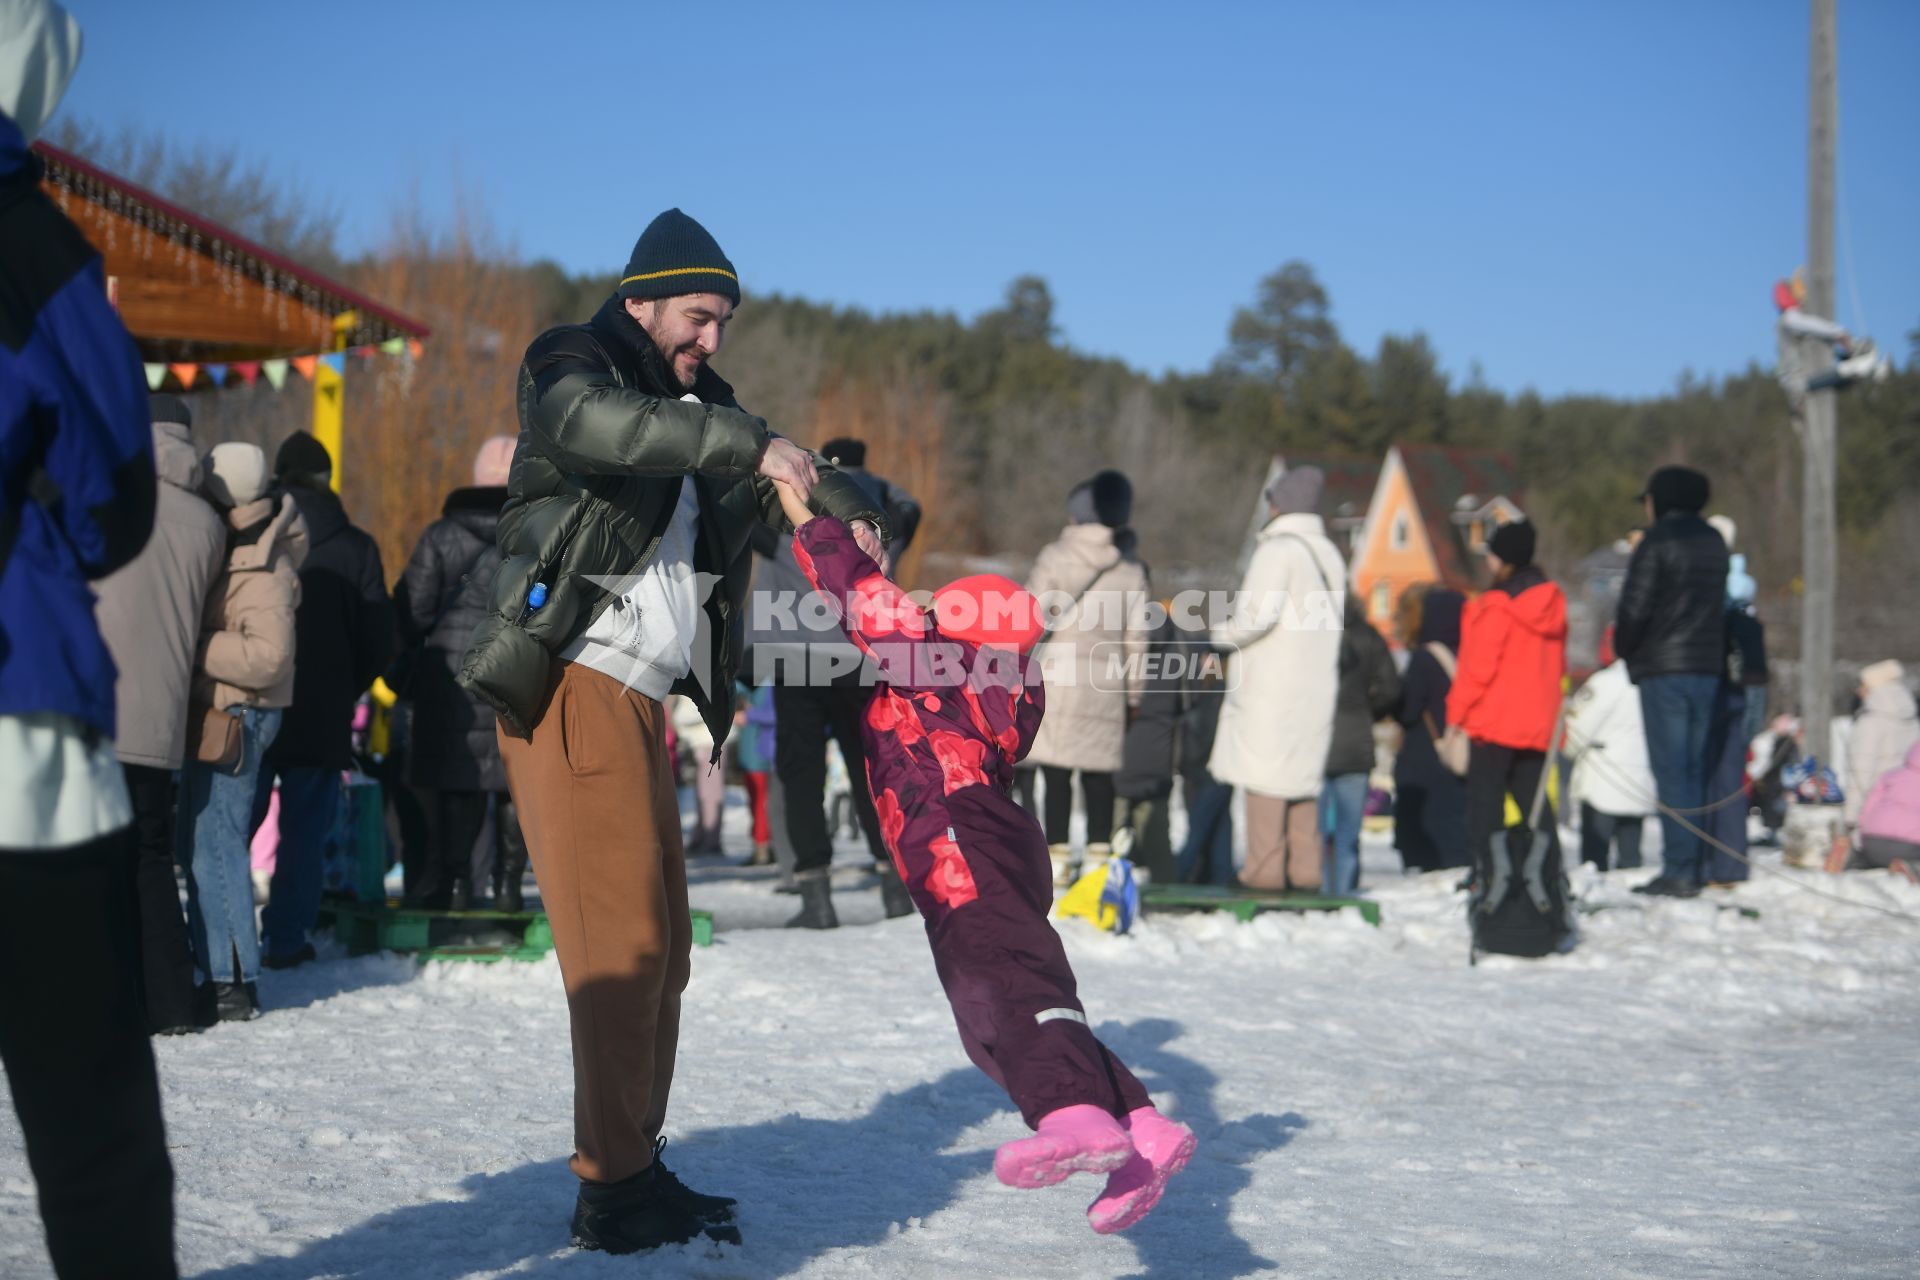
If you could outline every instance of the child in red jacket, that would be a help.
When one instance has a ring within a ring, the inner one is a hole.
[[[1467,784],[1467,832],[1477,886],[1484,890],[1494,837],[1505,828],[1505,802],[1510,793],[1524,816],[1529,812],[1543,775],[1562,698],[1567,630],[1565,595],[1533,562],[1536,532],[1529,521],[1502,524],[1487,540],[1488,561],[1494,572],[1494,585],[1465,606],[1457,671],[1445,705],[1449,724],[1460,726],[1472,742]],[[1539,828],[1549,834],[1558,829],[1550,805],[1543,806]]]
[[[989,575],[963,580],[936,593],[932,610],[924,610],[885,575],[843,522],[813,515],[790,486],[778,485],[784,508],[796,528],[796,560],[816,589],[839,607],[843,628],[883,673],[862,718],[868,778],[888,851],[919,912],[968,1057],[1009,1093],[1036,1134],[1001,1146],[995,1156],[995,1174],[1011,1187],[1045,1187],[1079,1172],[1108,1173],[1105,1189],[1087,1210],[1095,1232],[1118,1232],[1146,1215],[1195,1150],[1193,1132],[1157,1112],[1141,1083],[1091,1031],[1061,941],[1051,926],[1052,874],[1045,837],[1034,818],[1012,797],[1013,765],[1025,754],[1042,719],[1044,688],[1026,653],[1042,634],[1037,602],[1013,582]]]

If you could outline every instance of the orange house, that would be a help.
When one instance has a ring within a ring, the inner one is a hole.
[[[1388,450],[1363,521],[1353,537],[1350,562],[1350,585],[1364,603],[1368,619],[1393,641],[1392,618],[1401,594],[1412,585],[1437,582],[1467,594],[1482,589],[1485,579],[1479,554],[1493,527],[1524,516],[1515,470],[1504,454],[1432,445],[1395,445]]]

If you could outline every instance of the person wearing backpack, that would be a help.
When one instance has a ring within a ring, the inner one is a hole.
[[[1523,955],[1542,955],[1558,948],[1570,931],[1555,817],[1544,797],[1544,776],[1561,708],[1567,629],[1565,595],[1534,563],[1535,526],[1523,520],[1500,525],[1487,540],[1487,558],[1494,584],[1465,609],[1457,674],[1447,700],[1448,720],[1461,728],[1472,742],[1466,781],[1468,846],[1474,868],[1469,907],[1476,949]],[[1531,847],[1522,847],[1504,827],[1505,802],[1510,794],[1526,819]]]
[[[421,867],[410,878],[410,901],[428,909],[464,908],[484,897],[498,863],[501,909],[519,910],[526,857],[500,756],[493,710],[455,682],[470,635],[486,614],[500,560],[496,537],[515,445],[514,437],[501,435],[485,441],[474,460],[473,485],[453,490],[444,501],[442,517],[426,527],[393,595],[402,646],[388,683],[412,706],[405,780],[419,794],[427,816],[427,840]],[[495,809],[495,839],[491,847],[480,842],[490,804]]]
[[[1395,800],[1395,843],[1407,870],[1422,872],[1470,867],[1466,833],[1466,796],[1463,778],[1441,762],[1437,747],[1447,727],[1447,702],[1456,670],[1465,598],[1458,591],[1436,586],[1425,593],[1415,639],[1402,680],[1402,691],[1397,717],[1405,733],[1394,766]]]

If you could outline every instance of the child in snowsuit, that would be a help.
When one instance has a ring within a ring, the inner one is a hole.
[[[843,628],[883,672],[862,719],[867,775],[888,851],[925,922],[936,966],[969,1058],[1008,1093],[1036,1135],[1003,1145],[995,1156],[996,1175],[1011,1187],[1050,1186],[1077,1172],[1109,1173],[1105,1189],[1087,1210],[1095,1232],[1118,1232],[1144,1217],[1196,1148],[1193,1132],[1157,1112],[1143,1086],[1090,1030],[1062,944],[1047,919],[1052,903],[1051,866],[1043,830],[1012,795],[1014,764],[1025,754],[1042,719],[1044,691],[1025,654],[1042,634],[1036,601],[1011,581],[989,575],[963,580],[936,593],[934,608],[926,612],[883,574],[842,521],[812,516],[795,492],[781,484],[781,497],[795,526],[797,561],[817,590],[841,607]]]

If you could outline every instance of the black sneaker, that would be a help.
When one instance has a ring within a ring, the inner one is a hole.
[[[1695,898],[1701,893],[1700,885],[1694,882],[1681,880],[1662,875],[1653,880],[1634,887],[1632,892],[1638,894],[1679,898]]]
[[[664,1163],[662,1155],[667,1139],[661,1136],[654,1144],[654,1163],[652,1167],[659,1194],[672,1198],[708,1222],[732,1222],[738,1202],[736,1198],[699,1193],[686,1186]]]
[[[657,1162],[634,1176],[613,1184],[582,1184],[571,1224],[571,1241],[578,1248],[625,1254],[704,1239],[720,1243],[740,1244],[740,1234],[732,1224],[709,1222],[673,1195],[657,1174],[660,1168]]]
[[[298,951],[285,956],[276,956],[269,954],[262,957],[261,963],[265,968],[278,971],[296,968],[317,959],[317,952],[311,943],[304,943]]]

